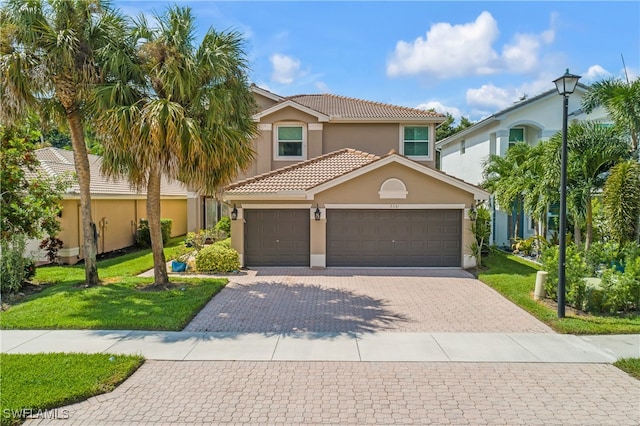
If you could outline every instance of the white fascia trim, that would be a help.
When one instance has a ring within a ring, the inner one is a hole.
[[[360,210],[365,209],[388,210],[461,210],[465,208],[465,204],[325,204],[325,209],[345,209]]]
[[[453,142],[465,137],[466,136],[496,121],[500,122],[495,116],[491,116],[453,135],[439,141],[436,141],[435,146],[439,148],[446,146]]]
[[[328,122],[330,118],[326,115],[318,112],[314,110],[290,100],[277,104],[272,107],[255,114],[252,116],[253,120],[259,122],[262,118],[280,110],[287,107],[291,107],[299,110],[317,118],[319,122]]]
[[[251,91],[258,94],[275,101],[281,101],[283,98],[280,96],[270,92],[257,86],[251,86]]]
[[[284,204],[286,203],[278,204],[258,204],[244,203],[241,205],[242,209],[309,209],[313,206],[310,204]]]
[[[404,165],[414,170],[468,192],[473,194],[476,200],[488,200],[490,196],[488,192],[469,184],[429,168],[397,154],[393,154],[371,163],[351,172],[316,187],[311,190],[307,193],[307,199],[314,199],[315,194],[319,193],[374,170],[394,162]]]

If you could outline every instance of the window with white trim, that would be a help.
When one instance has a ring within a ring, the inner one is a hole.
[[[274,158],[277,160],[301,160],[306,159],[306,127],[304,124],[292,123],[284,123],[275,126],[274,137]]]
[[[408,157],[417,157],[428,158],[430,157],[429,148],[429,126],[423,126],[409,125],[403,127],[402,154]]]

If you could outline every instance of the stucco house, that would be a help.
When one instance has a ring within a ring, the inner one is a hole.
[[[490,154],[504,155],[509,147],[518,142],[525,142],[532,145],[548,139],[562,129],[562,113],[563,103],[555,88],[529,98],[524,98],[510,106],[485,118],[472,126],[445,139],[436,142],[436,148],[440,153],[440,169],[449,175],[457,177],[467,182],[478,185],[483,182],[483,164]],[[516,211],[510,206],[497,206],[492,199],[488,206],[492,212],[492,234],[490,244],[509,248],[512,238],[527,238],[536,234],[533,221],[522,211]],[[608,123],[609,119],[604,108],[598,108],[587,115],[581,108],[582,100],[588,86],[579,83],[574,92],[569,98],[569,125],[576,121],[593,120]],[[549,212],[551,226],[557,213],[552,205]]]
[[[99,254],[131,246],[135,243],[135,235],[139,219],[146,217],[146,193],[133,189],[125,179],[108,179],[101,171],[102,157],[94,155],[89,155],[93,220],[97,227],[98,235],[97,245]],[[74,264],[83,258],[82,235],[79,188],[77,183],[73,183],[64,196],[62,202],[62,210],[59,220],[62,228],[57,237],[65,244],[58,254],[63,263]],[[161,217],[173,219],[172,236],[184,235],[187,231],[187,190],[181,183],[163,180],[161,194]],[[40,163],[40,171],[51,176],[75,173],[75,165],[72,151],[49,147],[36,150],[35,154]],[[26,251],[39,260],[45,260],[44,252],[38,250],[39,240],[31,240]]]
[[[490,194],[477,187],[435,169],[435,127],[446,118],[434,112],[327,94],[283,97],[253,86],[259,110],[254,115],[260,132],[254,143],[256,159],[250,169],[224,190],[221,198],[232,216],[232,245],[240,254],[242,266],[305,266],[315,268],[338,266],[470,267],[476,263],[469,248],[472,241],[468,212],[478,200],[487,200]],[[207,219],[207,203],[215,206],[215,201],[190,193],[190,222],[201,228],[214,221]]]

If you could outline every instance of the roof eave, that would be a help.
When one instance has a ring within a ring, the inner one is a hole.
[[[408,118],[402,117],[403,118],[393,117],[381,117],[383,118],[370,117],[359,118],[337,117],[333,116],[329,118],[331,123],[419,123],[438,124],[443,122],[447,119],[444,117],[412,117]]]

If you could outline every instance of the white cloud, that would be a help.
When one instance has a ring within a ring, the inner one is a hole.
[[[492,73],[491,63],[499,57],[491,46],[499,34],[497,23],[490,13],[486,11],[481,13],[474,22],[460,25],[452,25],[448,23],[435,23],[426,34],[426,38],[419,37],[412,43],[401,41],[397,42],[395,51],[387,66],[387,74],[392,77],[423,73],[433,75],[437,77],[462,76],[477,73]]]
[[[290,84],[294,82],[294,80],[302,74],[300,70],[301,65],[300,61],[289,56],[277,53],[272,55],[269,59],[273,67],[271,78],[275,82],[283,84]]]
[[[611,77],[613,75],[601,66],[599,65],[592,65],[587,71],[583,77],[587,81],[592,82],[600,80]]]
[[[420,74],[440,78],[447,78],[477,75],[488,75],[500,72],[519,73],[528,73],[541,67],[540,53],[544,45],[551,44],[555,38],[555,29],[548,29],[539,34],[514,34],[510,43],[503,45],[499,54],[492,46],[498,37],[499,31],[497,22],[489,12],[484,11],[472,22],[464,24],[437,23],[431,26],[425,37],[419,37],[412,43],[398,40],[395,50],[387,64],[387,75],[391,77]],[[552,14],[551,24],[552,28],[555,18]]]
[[[466,100],[469,105],[476,107],[493,109],[497,111],[505,108],[511,105],[518,96],[517,92],[511,88],[511,90],[494,86],[493,84],[488,84],[476,89],[472,88],[468,89],[466,95]]]
[[[457,121],[462,115],[461,110],[456,107],[451,106],[447,106],[438,101],[427,101],[429,102],[422,103],[416,106],[417,109],[430,110],[432,109],[439,113],[443,114],[450,113]]]

